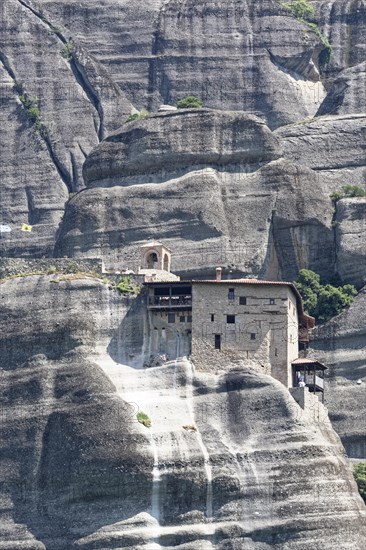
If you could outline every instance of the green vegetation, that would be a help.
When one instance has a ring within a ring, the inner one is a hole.
[[[32,122],[37,130],[40,131],[42,127],[41,116],[41,112],[38,104],[36,99],[30,97],[25,93],[23,93],[18,96],[26,111],[27,116]]]
[[[51,25],[50,27],[52,32],[61,38],[62,38],[63,34],[62,36],[62,30],[61,28],[57,26]]]
[[[177,109],[196,108],[202,108],[203,104],[203,102],[198,98],[194,96],[189,96],[187,97],[182,99],[177,102]]]
[[[18,97],[22,104],[25,109],[26,114],[28,118],[32,123],[37,132],[44,138],[48,137],[47,136],[47,130],[41,119],[41,112],[40,108],[36,99],[29,96],[24,90],[23,84],[16,83],[16,90]]]
[[[339,200],[343,198],[364,197],[366,197],[366,191],[362,187],[355,185],[346,185],[342,187],[342,192],[335,192],[330,195],[330,197],[333,202],[337,202]]]
[[[58,271],[57,270],[56,266],[52,265],[51,265],[48,270],[48,274],[54,274]]]
[[[63,58],[69,61],[73,58],[74,46],[72,42],[67,42],[62,48],[60,51],[61,54]]]
[[[138,113],[136,113],[129,115],[125,122],[127,123],[130,122],[143,119],[149,116],[150,114],[147,110],[143,109]]]
[[[140,290],[138,286],[133,279],[129,276],[121,276],[121,277],[116,287],[119,292],[122,293],[126,293],[137,294]]]
[[[360,462],[354,466],[353,473],[356,483],[357,483],[359,492],[361,496],[365,502],[366,504],[366,462]]]
[[[305,24],[311,31],[315,33],[322,42],[326,48],[326,53],[325,62],[328,63],[330,59],[332,52],[332,47],[330,43],[326,38],[321,32],[318,25],[314,22],[308,20],[315,15],[315,10],[311,3],[307,0],[292,0],[288,2],[281,2],[282,6],[289,10],[294,17],[299,21]]]
[[[142,424],[146,427],[148,428],[151,427],[151,420],[146,413],[145,413],[141,411],[137,413],[137,418],[138,422]]]
[[[313,6],[306,0],[293,0],[289,2],[283,3],[283,6],[289,10],[297,19],[302,20],[312,16],[315,14],[315,10]]]
[[[352,303],[357,291],[355,287],[349,284],[341,286],[334,286],[330,284],[322,285],[319,274],[310,270],[302,269],[295,284],[301,295],[302,296],[306,313],[316,318],[318,322],[323,323],[341,312],[345,307],[349,307]]]

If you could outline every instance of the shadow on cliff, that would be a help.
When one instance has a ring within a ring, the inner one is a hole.
[[[120,324],[114,334],[108,346],[107,351],[109,355],[115,362],[137,368],[142,368],[144,357],[144,344],[148,336],[145,329],[148,323],[146,307],[146,293],[143,292],[135,298],[131,298],[127,297],[127,310]]]
[[[135,410],[116,396],[114,387],[98,366],[78,353],[72,353],[66,361],[43,364],[37,375],[40,379],[45,376],[44,370],[52,371],[53,382],[48,380],[48,399],[44,393],[41,398],[28,400],[33,412],[13,418],[5,428],[7,446],[4,450],[3,457],[18,473],[19,482],[14,481],[9,490],[14,506],[13,514],[15,522],[25,525],[34,536],[48,548],[57,549],[71,548],[74,542],[93,533],[104,526],[123,521],[149,509],[151,498],[151,475],[153,459],[150,453],[140,451],[150,444],[135,418]],[[13,409],[21,406],[18,393],[6,403]]]

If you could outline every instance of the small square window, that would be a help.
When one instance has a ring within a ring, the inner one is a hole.
[[[270,304],[271,305],[275,305],[275,299],[274,298],[270,298],[270,302],[269,300]]]
[[[227,324],[235,324],[235,315],[228,315],[226,316],[227,320]]]
[[[190,315],[188,316],[187,317],[187,322],[190,323],[192,322],[192,316]]]
[[[242,305],[246,305],[247,303],[247,298],[242,296],[240,296],[239,299],[239,304]]]
[[[256,334],[254,333],[250,333],[250,339],[252,340],[256,340]]]
[[[185,321],[185,316],[180,316],[179,319],[179,321],[184,323]]]
[[[215,315],[213,314],[211,314],[211,322],[214,322],[215,318]]]
[[[168,323],[175,323],[175,314],[173,313],[169,313],[168,316]]]
[[[235,299],[235,295],[234,288],[229,288],[228,295],[228,297],[229,301],[233,301]]]

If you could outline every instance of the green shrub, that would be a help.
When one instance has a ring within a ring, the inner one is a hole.
[[[314,15],[315,11],[314,7],[306,0],[293,0],[289,2],[283,3],[283,6],[289,10],[296,18],[301,20],[310,17]]]
[[[346,185],[342,187],[342,192],[336,191],[338,192],[333,192],[330,196],[330,197],[333,202],[337,202],[339,200],[343,198],[364,197],[366,197],[366,190],[359,186],[355,185]]]
[[[61,38],[62,38],[62,30],[61,28],[57,26],[51,25],[50,28],[52,32]]]
[[[359,492],[361,496],[365,502],[366,504],[366,462],[360,462],[354,466],[353,473],[356,482],[358,487]]]
[[[18,96],[25,109],[26,114],[29,119],[34,125],[36,130],[40,132],[43,137],[47,134],[46,129],[43,124],[41,120],[41,112],[37,100],[28,96],[25,92],[21,93]],[[19,90],[22,89],[22,85],[20,85]]]
[[[141,411],[137,413],[137,418],[138,422],[142,424],[146,427],[148,428],[151,427],[152,424],[151,420],[146,413],[145,413]]]
[[[341,188],[345,197],[366,197],[366,192],[364,189],[359,186],[355,185],[346,185]]]
[[[60,51],[62,57],[69,61],[73,58],[74,46],[71,42],[67,42],[62,48]]]
[[[335,203],[343,197],[341,192],[334,192],[330,194],[331,201]]]
[[[129,116],[126,120],[125,122],[127,123],[130,122],[143,119],[149,116],[150,114],[147,110],[143,109],[138,113],[134,113],[130,115]]]
[[[56,266],[52,265],[51,265],[48,270],[48,274],[54,274],[58,271],[57,270]]]
[[[64,272],[68,274],[74,274],[78,272],[79,272],[79,267],[78,263],[74,261],[71,261],[67,263],[65,267]]]
[[[194,96],[189,96],[187,97],[182,99],[177,102],[177,109],[196,108],[202,108],[203,104],[203,102],[198,98]]]
[[[119,292],[122,293],[129,293],[136,294],[139,292],[139,288],[137,284],[130,276],[121,276],[121,277],[116,287]]]
[[[280,2],[286,9],[290,11],[293,16],[298,20],[306,25],[311,31],[315,33],[322,42],[326,48],[326,54],[323,59],[327,64],[330,60],[331,54],[333,49],[330,43],[326,38],[321,32],[319,28],[318,24],[308,20],[315,15],[315,8],[306,0],[292,0],[289,2]]]
[[[302,269],[295,284],[302,297],[306,313],[316,318],[318,322],[323,323],[341,312],[345,307],[349,307],[352,303],[357,293],[356,288],[352,285],[347,284],[342,286],[334,286],[330,284],[322,285],[319,274],[310,270]]]

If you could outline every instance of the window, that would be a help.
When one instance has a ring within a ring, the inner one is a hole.
[[[173,313],[169,313],[168,316],[168,323],[175,323],[175,314]]]
[[[216,334],[214,338],[214,342],[215,348],[216,349],[220,350],[221,348],[221,335],[217,334]]]
[[[240,296],[239,299],[239,304],[242,305],[246,305],[247,303],[247,298],[242,296]]]
[[[189,315],[187,317],[187,322],[190,323],[192,322],[192,317],[193,316]]]
[[[228,300],[230,301],[234,301],[235,297],[235,295],[234,288],[229,288],[228,295]]]
[[[291,301],[289,301],[289,309],[291,309]]]
[[[278,350],[279,349],[275,348],[275,355],[277,358],[278,354]]]
[[[227,322],[227,324],[235,324],[235,315],[228,315],[226,316]]]
[[[256,334],[254,333],[250,333],[250,339],[252,340],[256,340]]]
[[[211,314],[211,322],[214,322],[215,318],[215,315],[213,314]]]
[[[270,305],[275,305],[275,299],[274,298],[270,298]]]
[[[179,319],[179,321],[184,323],[185,321],[185,316],[180,316]]]

